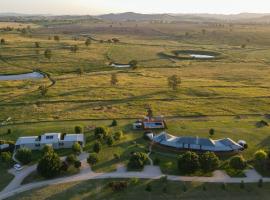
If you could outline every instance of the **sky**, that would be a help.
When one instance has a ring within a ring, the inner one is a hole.
[[[233,14],[245,12],[254,13],[270,13],[270,0],[0,0],[0,13],[12,12],[30,14],[81,14],[86,14],[93,15],[109,13],[131,12],[148,13],[206,13]]]

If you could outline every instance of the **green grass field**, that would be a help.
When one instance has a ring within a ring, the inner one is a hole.
[[[151,181],[147,180],[141,180],[135,185],[130,184],[126,190],[119,192],[114,192],[106,185],[112,180],[89,180],[89,181],[69,183],[55,186],[49,186],[24,193],[8,199],[17,200],[17,199],[24,200],[41,199],[39,200],[48,199],[52,200],[57,199],[57,200],[66,199],[72,200],[83,199],[112,199],[116,200],[129,199],[138,199],[138,195],[142,199],[159,199],[157,200],[166,199],[196,199],[199,197],[200,200],[209,199],[213,200],[216,199],[224,200],[229,198],[234,200],[239,199],[251,200],[268,199],[269,184],[264,184],[262,188],[258,188],[256,184],[245,184],[245,188],[241,189],[239,184],[229,184],[225,186],[225,189],[222,189],[222,184],[211,184],[193,183],[169,182],[165,183],[160,180]],[[145,190],[147,184],[151,184],[152,189],[151,193]],[[182,189],[186,187],[186,192]],[[163,192],[165,187],[167,192]],[[206,190],[202,190],[205,186]]]
[[[50,29],[40,23],[35,25],[31,24],[31,32],[26,34],[19,33],[15,30],[10,32],[0,31],[0,38],[6,39],[6,44],[0,46],[0,68],[1,74],[13,74],[26,73],[38,69],[50,75],[56,83],[49,87],[46,95],[42,96],[38,88],[42,85],[51,85],[51,81],[47,78],[36,80],[12,81],[0,81],[0,122],[12,118],[8,125],[0,126],[0,139],[16,140],[18,136],[38,135],[48,132],[65,132],[72,133],[75,126],[103,125],[108,127],[113,119],[119,119],[119,126],[110,131],[124,130],[125,134],[124,138],[110,147],[103,145],[103,150],[100,154],[100,163],[94,167],[94,171],[110,171],[115,170],[117,164],[127,162],[130,152],[137,150],[147,150],[147,143],[142,139],[142,132],[135,132],[130,128],[134,119],[143,117],[146,113],[146,106],[151,105],[155,115],[164,115],[168,122],[168,132],[174,135],[185,135],[207,137],[210,128],[216,129],[214,139],[229,137],[237,141],[241,139],[246,140],[249,147],[243,154],[246,159],[250,159],[255,151],[261,148],[268,150],[270,142],[269,127],[257,128],[255,123],[261,120],[269,121],[268,117],[270,100],[269,92],[270,86],[270,52],[269,48],[270,40],[270,26],[236,24],[232,27],[228,24],[221,26],[215,26],[211,23],[207,24],[184,23],[176,24],[159,24],[126,22],[111,29],[109,23],[94,22],[75,24],[59,24],[55,22]],[[221,59],[205,60],[183,60],[162,56],[162,53],[170,54],[174,51],[187,51],[185,50],[218,52]],[[178,91],[172,91],[167,84],[167,77],[177,74],[181,77],[182,82]],[[161,165],[162,171],[170,165],[169,173],[176,174],[176,163],[165,155],[158,155],[162,160]],[[138,68],[134,70],[109,67],[110,62],[125,64],[134,59],[138,61]],[[93,143],[93,132],[86,132],[87,142],[86,150],[91,152]],[[81,34],[86,32],[95,39],[88,47],[84,45],[86,37]],[[117,86],[111,86],[110,81],[112,73],[117,73],[119,82]],[[114,37],[120,38],[120,43],[99,42],[98,40],[106,41]],[[46,49],[52,49],[52,58],[48,59],[43,56]],[[79,50],[75,53],[70,51],[71,45],[78,45]],[[117,162],[112,156],[116,153],[121,154],[121,159]],[[25,24],[9,24],[16,28],[29,25]],[[60,41],[53,41],[53,35],[59,35]],[[40,48],[35,48],[35,42],[40,42]],[[6,134],[9,128],[13,130],[11,134]],[[8,23],[1,23],[0,27],[5,27]],[[82,69],[83,73],[79,76],[78,69]],[[202,29],[207,29],[206,33],[202,35]],[[246,48],[241,48],[241,44],[246,44]],[[152,154],[153,159],[158,154]]]

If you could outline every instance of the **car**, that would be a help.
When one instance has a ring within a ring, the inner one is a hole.
[[[19,164],[15,164],[13,168],[17,171],[20,171],[24,168]]]

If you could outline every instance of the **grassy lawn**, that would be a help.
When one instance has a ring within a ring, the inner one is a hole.
[[[245,184],[245,188],[241,189],[239,184],[228,184],[224,190],[221,184],[186,183],[180,182],[173,182],[169,181],[164,183],[160,180],[150,181],[152,180],[141,180],[136,184],[130,184],[126,190],[119,192],[114,192],[106,185],[112,180],[90,180],[88,181],[62,184],[55,186],[49,186],[23,193],[9,199],[15,200],[17,199],[24,200],[41,199],[39,200],[51,199],[51,200],[55,199],[59,200],[64,199],[74,200],[81,199],[112,199],[116,200],[129,199],[134,200],[139,198],[142,199],[155,199],[159,200],[164,199],[198,199],[205,200],[203,199],[220,200],[230,199],[237,200],[255,200],[268,199],[269,194],[270,184],[264,184],[262,188],[258,188],[256,184]],[[151,184],[152,190],[150,193],[145,190],[147,184]],[[164,192],[164,188],[166,188],[166,192]]]
[[[0,164],[0,172],[1,176],[0,181],[0,191],[5,188],[12,179],[13,179],[13,175],[12,175],[7,172],[8,168],[6,165],[2,164]]]

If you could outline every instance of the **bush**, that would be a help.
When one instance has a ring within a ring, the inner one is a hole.
[[[192,173],[198,170],[200,166],[199,160],[199,156],[196,153],[188,151],[178,157],[178,169],[183,172],[186,173]]]
[[[95,136],[98,138],[104,139],[105,138],[108,136],[108,132],[107,128],[103,127],[96,127],[94,131]]]
[[[114,136],[115,141],[116,140],[120,140],[123,136],[123,132],[121,131],[119,131],[115,133]]]
[[[112,127],[117,126],[117,121],[114,119],[111,124]]]
[[[255,152],[254,157],[254,161],[256,165],[264,165],[265,161],[266,161],[268,156],[266,152],[263,150],[259,150]]]
[[[93,146],[93,150],[95,153],[99,153],[102,147],[101,143],[99,142],[95,142]]]
[[[259,179],[258,186],[260,188],[264,187],[263,186],[263,179]]]
[[[118,160],[120,159],[120,155],[117,153],[115,153],[114,156],[115,159]]]
[[[146,154],[142,152],[135,152],[137,153],[133,153],[130,158],[128,165],[129,168],[132,169],[142,169],[146,163],[148,159]]]
[[[135,185],[139,183],[139,179],[136,177],[134,177],[129,180],[130,184]]]
[[[92,166],[98,163],[99,159],[98,160],[98,155],[95,153],[90,153],[87,159],[88,164]]]
[[[150,183],[149,182],[146,186],[146,189],[145,190],[149,192],[153,191],[152,190],[152,187]]]
[[[115,192],[119,192],[127,188],[128,186],[128,182],[126,181],[113,181],[109,183],[108,186]]]
[[[1,162],[8,164],[8,165],[11,164],[12,160],[12,156],[10,152],[3,152],[0,154],[0,158]]]
[[[32,151],[30,149],[26,148],[22,148],[18,150],[17,149],[16,156],[15,155],[16,159],[20,160],[18,161],[21,162],[23,164],[27,164],[31,162],[32,158]]]
[[[72,147],[73,152],[76,154],[78,154],[82,152],[82,150],[81,145],[77,142],[75,142]]]
[[[75,155],[73,154],[71,154],[66,157],[66,162],[69,164],[74,164],[77,159]]]
[[[107,144],[108,146],[112,146],[114,142],[114,138],[112,136],[108,136],[107,140]]]
[[[58,155],[54,152],[50,152],[50,153],[45,154],[39,162],[37,168],[38,173],[42,176],[46,178],[51,178],[59,175],[61,171],[62,165],[62,163]]]
[[[212,136],[215,134],[215,131],[212,127],[209,131],[209,135]]]
[[[60,170],[66,172],[67,171],[69,166],[68,165],[64,160],[61,164],[61,166]]]
[[[203,171],[208,172],[209,172],[216,170],[219,166],[219,162],[220,164],[219,158],[214,154],[216,153],[210,152],[206,152],[199,157],[200,165]]]
[[[74,167],[78,169],[81,167],[81,162],[78,160],[77,159],[74,163]]]
[[[242,180],[240,184],[240,188],[243,189],[245,188],[245,184],[243,180]]]
[[[230,167],[236,170],[241,170],[245,169],[247,164],[245,160],[242,156],[235,156],[231,158],[229,162]]]
[[[48,152],[53,152],[54,151],[53,147],[49,145],[45,145],[42,149],[43,154],[50,153]]]
[[[153,162],[154,165],[159,165],[160,163],[160,159],[159,158],[155,158]]]
[[[76,134],[79,134],[83,132],[83,128],[80,126],[75,126],[74,130]]]

